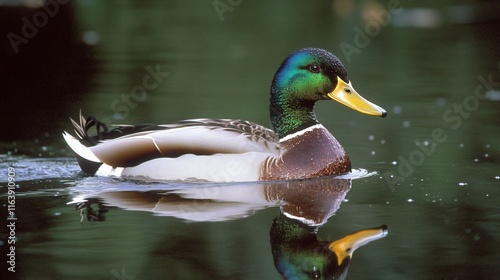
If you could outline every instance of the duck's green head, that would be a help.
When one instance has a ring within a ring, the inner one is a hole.
[[[361,97],[354,89],[341,62],[336,56],[325,50],[314,48],[304,48],[291,53],[283,62],[275,74],[271,88],[270,111],[273,128],[280,138],[311,125],[318,123],[313,111],[315,102],[319,100],[334,100],[355,110],[369,115],[385,117],[387,111]]]

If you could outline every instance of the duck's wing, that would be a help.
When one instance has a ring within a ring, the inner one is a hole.
[[[127,167],[134,166],[151,159],[162,157],[177,157],[185,154],[206,155],[221,153],[230,154],[252,152],[261,152],[276,156],[280,155],[280,146],[278,138],[273,131],[257,124],[248,121],[225,119],[191,119],[172,124],[152,126],[147,126],[151,129],[146,130],[144,126],[118,126],[109,132],[104,133],[104,137],[96,145],[88,147],[94,156],[102,162],[114,167]],[[109,140],[111,132],[115,135],[124,135]]]

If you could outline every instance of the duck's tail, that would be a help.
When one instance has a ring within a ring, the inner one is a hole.
[[[63,132],[63,137],[70,148],[76,153],[78,162],[81,168],[85,173],[93,175],[98,170],[102,163],[89,148],[97,144],[100,137],[99,135],[102,128],[107,133],[107,127],[101,122],[92,117],[85,119],[80,112],[79,119],[79,124],[72,119],[70,119],[75,129],[75,132],[80,139],[78,139],[66,132]],[[95,125],[99,136],[88,136],[88,129]]]

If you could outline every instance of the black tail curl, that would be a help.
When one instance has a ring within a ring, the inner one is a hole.
[[[75,122],[71,117],[70,119],[75,129],[76,134],[79,136],[81,143],[87,147],[96,146],[100,140],[104,140],[106,137],[105,135],[109,133],[109,130],[106,124],[100,121],[96,118],[90,115],[86,120],[83,116],[80,111],[79,119],[79,123]],[[94,125],[96,128],[96,135],[92,136],[89,135],[89,131]]]
[[[77,122],[70,118],[75,130],[81,144],[87,147],[97,146],[100,142],[113,139],[127,135],[146,131],[161,130],[167,129],[165,126],[161,126],[148,124],[140,125],[113,125],[113,129],[110,130],[105,123],[92,116],[85,118],[80,112],[79,117]],[[76,157],[79,164],[83,172],[89,175],[94,175],[101,166],[101,162],[90,161],[82,157],[77,154]],[[93,127],[95,127],[95,133],[89,134]]]

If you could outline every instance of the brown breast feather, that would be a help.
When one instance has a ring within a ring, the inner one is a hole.
[[[331,133],[322,127],[316,127],[297,137],[281,142],[282,148],[285,151],[280,158],[268,158],[262,167],[260,178],[262,180],[301,179],[340,174],[351,171],[351,163],[349,158],[344,149]]]

